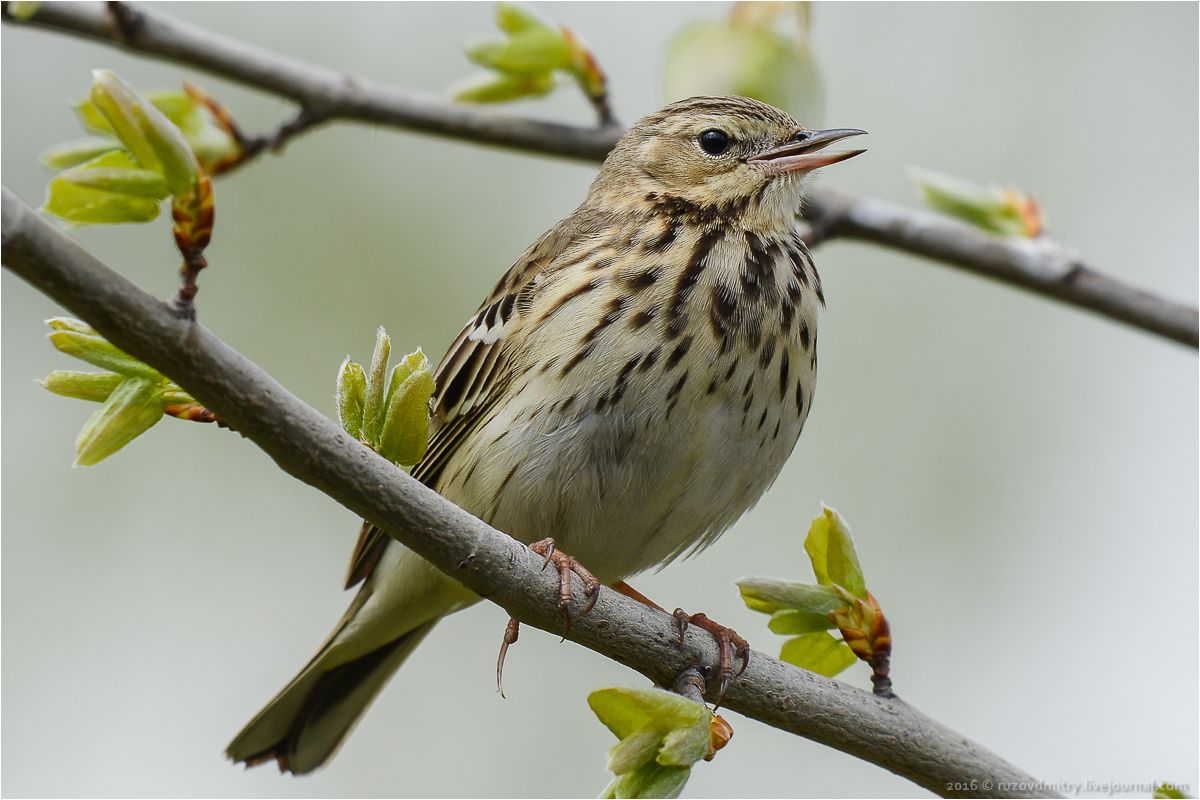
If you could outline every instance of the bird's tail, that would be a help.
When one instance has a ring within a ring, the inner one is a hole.
[[[252,766],[275,759],[281,770],[300,775],[314,771],[332,758],[375,697],[442,616],[478,601],[477,597],[396,542],[389,542],[384,555],[333,633],[304,669],[242,729],[225,750],[228,758]]]

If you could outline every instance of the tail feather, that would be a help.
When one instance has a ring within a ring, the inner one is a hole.
[[[225,750],[230,759],[252,766],[272,760],[276,761],[282,771],[300,775],[314,771],[334,756],[370,704],[401,665],[438,622],[436,618],[417,627],[369,653],[325,672],[307,668],[244,728]]]

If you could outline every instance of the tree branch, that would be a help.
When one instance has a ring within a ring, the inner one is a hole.
[[[3,21],[52,29],[111,44],[127,50],[176,63],[187,64],[246,85],[290,98],[318,120],[353,120],[376,123],[533,152],[596,161],[602,160],[624,131],[621,127],[591,128],[537,121],[452,103],[431,94],[389,86],[294,59],[196,27],[155,10],[118,3],[43,3],[31,18],[21,21],[4,12]]]
[[[254,88],[275,92],[299,103],[308,127],[334,120],[359,120],[530,152],[593,161],[602,161],[624,131],[619,125],[593,128],[538,121],[447,102],[433,95],[380,84],[280,55],[182,22],[160,12],[123,3],[43,3],[32,17],[23,21],[10,16],[4,3],[3,22],[44,28],[74,34],[175,63],[190,65]],[[804,210],[815,226],[809,240],[814,244],[836,237],[860,239],[921,256],[1031,290],[1196,347],[1200,346],[1200,323],[1196,309],[1157,296],[1092,270],[1062,246],[1047,242],[1004,240],[935,215],[825,189],[811,191]]]
[[[1085,265],[1075,253],[1048,236],[1031,239],[993,237],[951,218],[896,206],[884,201],[826,189],[811,193],[805,200],[804,214],[812,226],[810,246],[835,237],[868,241],[919,255],[1007,283],[1017,285],[1102,314],[1189,345],[1198,347],[1198,309],[1170,301],[1120,282]]]
[[[120,348],[164,373],[272,457],[283,470],[325,493],[390,534],[477,593],[501,606],[512,616],[544,630],[561,633],[562,623],[554,602],[558,576],[542,570],[543,559],[430,490],[353,439],[195,321],[179,319],[158,301],[83,249],[3,187],[1,261],[9,269],[83,319]],[[756,652],[744,674],[731,683],[724,705],[747,716],[873,762],[943,796],[1048,796],[1041,784],[992,753],[948,729],[899,700],[888,700],[791,666]],[[583,615],[578,604],[568,638],[642,673],[659,685],[670,686],[679,673],[693,663],[717,663],[716,646],[704,632],[689,632],[681,652],[674,618],[604,588],[592,613]]]

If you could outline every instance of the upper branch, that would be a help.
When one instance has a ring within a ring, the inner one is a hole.
[[[430,94],[390,86],[304,62],[202,29],[154,10],[122,3],[43,3],[29,20],[19,20],[4,12],[3,20],[71,33],[172,62],[188,64],[257,89],[270,91],[294,100],[314,118],[323,121],[342,119],[377,123],[527,151],[595,161],[602,160],[624,131],[619,125],[597,128],[558,124],[505,115],[447,101]]]
[[[1109,277],[1085,265],[1076,254],[1048,236],[1035,239],[1000,238],[986,234],[953,219],[906,208],[873,198],[859,197],[828,189],[812,193],[805,199],[805,216],[811,223],[810,245],[834,237],[866,240],[960,267],[969,271],[1039,292],[1195,347],[1198,347],[1198,309],[1162,298]]]
[[[544,630],[561,632],[562,621],[551,598],[557,593],[557,574],[543,571],[543,559],[519,543],[455,506],[358,442],[195,321],[177,318],[160,302],[94,257],[3,187],[1,261],[8,268],[90,324],[118,347],[162,372],[271,456],[284,471],[315,487],[384,530],[473,591],[503,607],[510,615]],[[941,795],[1034,796],[1044,790],[1035,780],[993,754],[900,701],[884,699],[756,653],[744,674],[729,686],[725,706],[745,715],[873,762]],[[716,663],[716,647],[707,635],[690,632],[681,651],[674,618],[609,590],[602,590],[591,614],[576,614],[568,638],[638,671],[665,687],[691,663]]]
[[[451,103],[432,95],[389,86],[317,66],[207,31],[158,12],[122,3],[43,3],[28,21],[2,14],[6,23],[43,27],[103,41],[132,51],[196,67],[255,88],[269,90],[300,103],[305,127],[336,119],[359,120],[538,153],[594,161],[602,161],[624,131],[617,125],[593,128],[532,120]],[[812,190],[803,211],[814,224],[811,243],[837,237],[857,238],[929,258],[1025,288],[1197,347],[1200,335],[1197,310],[1157,296],[1092,270],[1061,246],[1040,242],[1009,242],[949,220],[875,200],[824,190]]]

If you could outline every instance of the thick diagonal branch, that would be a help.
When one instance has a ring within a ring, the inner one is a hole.
[[[434,493],[356,441],[198,323],[177,318],[164,305],[94,257],[3,187],[2,264],[93,326],[117,346],[164,373],[270,455],[283,470],[318,489],[395,537],[440,568],[525,623],[560,634],[563,621],[551,599],[557,588],[557,576],[542,570],[543,558]],[[1036,781],[1003,760],[898,700],[887,700],[757,654],[744,674],[730,685],[724,704],[744,715],[844,751],[895,772],[940,795],[956,794],[951,787],[976,785],[979,796],[1039,796]],[[674,618],[605,589],[591,614],[577,614],[568,638],[642,673],[660,685],[668,685],[690,663],[716,663],[716,647],[707,635],[689,634],[681,653]]]
[[[31,18],[22,21],[3,13],[4,22],[45,28],[89,38],[176,63],[187,64],[255,88],[275,92],[300,104],[307,126],[334,120],[358,120],[531,152],[594,161],[602,161],[624,131],[618,125],[594,128],[537,121],[452,103],[432,95],[381,84],[294,59],[182,22],[158,11],[122,3],[43,3]],[[935,216],[873,200],[820,189],[812,193],[805,212],[812,217],[816,241],[839,237],[863,239],[1011,283],[1196,347],[1200,332],[1196,309],[1161,298],[1085,267],[1061,248],[1006,241]]]

